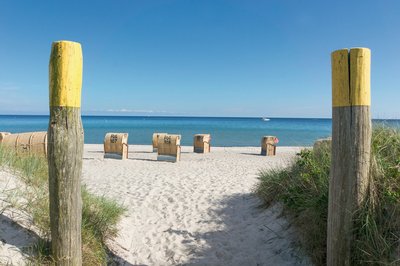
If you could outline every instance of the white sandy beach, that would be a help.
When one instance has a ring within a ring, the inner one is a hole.
[[[119,236],[107,244],[120,264],[125,265],[308,265],[309,261],[294,246],[296,239],[292,229],[281,215],[279,205],[268,209],[260,208],[261,201],[252,194],[252,190],[258,181],[256,177],[259,170],[286,166],[301,148],[291,147],[278,147],[276,157],[259,156],[260,147],[213,147],[210,154],[194,154],[191,147],[182,147],[181,161],[177,163],[161,162],[156,161],[157,156],[150,145],[129,145],[129,160],[103,159],[103,145],[85,145],[83,169],[83,182],[91,192],[113,198],[127,207],[127,211],[119,225]],[[7,233],[4,228],[9,228],[7,214],[3,214],[1,222],[0,233],[8,235],[0,245],[0,261],[22,246],[18,241],[7,242],[10,237],[11,230]],[[0,175],[0,186],[10,186],[11,175],[3,171]],[[34,241],[34,237],[20,236],[25,242]],[[18,256],[12,253],[13,264]]]

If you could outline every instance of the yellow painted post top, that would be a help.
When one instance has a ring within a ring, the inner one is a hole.
[[[350,83],[351,93],[350,97],[352,100],[352,106],[370,106],[371,101],[370,90],[370,83],[371,61],[371,53],[370,49],[366,48],[350,48]]]
[[[371,51],[367,48],[353,48],[349,49],[342,49],[335,51],[331,54],[332,72],[332,103],[333,107],[350,106],[370,106],[371,99],[370,94],[370,77]]]
[[[49,66],[49,102],[50,106],[77,107],[81,106],[82,71],[83,67],[82,51],[80,43],[68,41],[56,41],[58,42],[53,42],[51,52]]]
[[[333,107],[342,106],[350,106],[350,96],[349,79],[348,60],[349,54],[348,49],[343,49],[335,51],[331,54],[332,80],[332,103]]]

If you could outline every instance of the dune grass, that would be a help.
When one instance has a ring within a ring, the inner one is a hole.
[[[373,129],[372,144],[372,153],[370,178],[371,182],[368,194],[365,201],[354,216],[354,230],[355,240],[352,247],[352,265],[400,265],[400,134],[400,130],[383,126],[379,126]],[[259,177],[260,181],[255,191],[264,201],[267,206],[275,202],[282,202],[284,206],[284,212],[295,226],[300,237],[301,245],[309,255],[315,265],[326,265],[326,241],[328,202],[328,192],[331,152],[330,145],[323,145],[316,150],[303,150],[298,156],[294,164],[287,169],[261,172]]]
[[[18,155],[14,152],[0,146],[0,168],[6,169],[13,172],[17,176],[27,185],[19,188],[19,191],[13,191],[13,195],[18,195],[18,200],[11,200],[12,204],[10,207],[17,209],[26,214],[31,220],[32,225],[36,228],[41,238],[37,244],[32,248],[36,256],[30,258],[33,265],[50,264],[52,261],[50,249],[50,229],[49,206],[48,179],[48,170],[46,158],[35,156],[24,156]],[[121,217],[125,211],[124,207],[112,200],[101,196],[92,195],[83,185],[82,190],[82,243],[83,265],[105,265],[107,262],[107,249],[104,241],[117,235],[117,224]]]

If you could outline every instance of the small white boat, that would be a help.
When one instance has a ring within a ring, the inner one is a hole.
[[[265,117],[263,117],[262,120],[265,121],[270,121],[270,119]]]

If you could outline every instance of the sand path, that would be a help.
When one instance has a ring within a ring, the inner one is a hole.
[[[94,193],[112,198],[126,206],[128,210],[120,225],[120,235],[108,244],[122,265],[132,265],[307,265],[307,261],[293,247],[293,231],[284,219],[279,217],[280,209],[276,206],[267,210],[259,207],[261,203],[251,192],[258,181],[256,177],[259,170],[288,165],[300,148],[288,147],[278,147],[278,156],[272,157],[258,156],[259,148],[254,147],[228,148],[213,148],[211,154],[194,154],[191,147],[182,147],[182,159],[179,163],[157,162],[151,146],[130,146],[129,160],[103,159],[102,145],[85,145],[83,173],[83,183]]]

